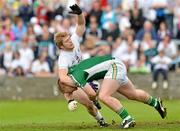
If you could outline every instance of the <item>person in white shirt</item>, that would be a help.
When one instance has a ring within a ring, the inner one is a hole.
[[[32,63],[31,72],[36,76],[42,76],[40,77],[52,76],[52,73],[50,72],[50,68],[47,61],[46,60],[47,56],[47,52],[42,52],[39,57],[40,58],[36,60]]]
[[[28,73],[30,70],[30,65],[31,65],[34,58],[34,54],[32,49],[30,48],[28,38],[26,35],[24,38],[23,36],[22,45],[22,46],[19,50],[20,55],[23,63],[24,63],[24,69],[25,73]]]
[[[162,74],[163,76],[163,89],[167,89],[168,87],[168,73],[169,65],[172,61],[170,57],[169,59],[169,57],[165,55],[165,48],[160,48],[158,49],[159,53],[157,56],[153,57],[151,61],[154,65],[153,74],[153,79],[152,88],[155,89],[157,88],[157,83],[159,74]]]
[[[165,35],[164,39],[160,42],[157,48],[159,49],[164,48],[165,49],[164,52],[165,50],[165,55],[173,59],[176,57],[177,53],[177,48],[175,44],[171,39],[171,36],[167,34],[168,35]]]
[[[74,99],[75,97],[74,96],[78,96],[78,102],[79,102],[85,106],[90,114],[97,120],[100,126],[107,126],[107,124],[102,116],[99,111],[98,111],[90,100],[89,98],[94,99],[95,99],[96,95],[96,91],[95,93],[88,83],[83,92],[82,89],[77,89],[77,90],[73,92],[73,96],[71,96],[69,95],[72,93],[67,93],[65,87],[67,87],[67,91],[72,85],[74,88],[74,83],[71,83],[71,78],[72,77],[68,76],[68,68],[77,64],[82,60],[82,55],[80,49],[80,39],[83,35],[85,30],[85,19],[83,13],[82,15],[82,11],[77,4],[70,6],[71,10],[69,13],[76,14],[77,16],[77,26],[75,31],[71,36],[69,33],[65,32],[59,32],[55,34],[54,39],[55,42],[57,47],[59,48],[59,54],[58,65],[59,71],[58,69],[59,78],[58,83],[60,91],[63,93],[65,97],[69,104],[70,105],[72,104],[70,103],[75,103]],[[88,93],[89,99],[87,96]],[[64,90],[66,91],[61,91]]]
[[[13,59],[13,51],[10,45],[8,43],[7,45],[6,43],[5,48],[3,52],[3,64],[7,72],[8,72],[11,65],[11,63]]]
[[[8,75],[13,76],[21,76],[25,75],[24,68],[24,64],[21,58],[21,56],[19,52],[20,51],[18,51],[14,53],[14,59],[12,60]]]

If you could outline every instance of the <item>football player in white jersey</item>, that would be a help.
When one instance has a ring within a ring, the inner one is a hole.
[[[71,99],[66,92],[66,88],[67,89],[65,85],[71,85],[75,83],[67,83],[69,82],[71,78],[68,75],[68,68],[77,64],[82,60],[82,55],[80,49],[80,40],[85,31],[85,19],[82,13],[82,11],[77,4],[74,5],[70,6],[71,10],[72,11],[68,13],[76,14],[77,16],[77,25],[76,30],[72,35],[67,32],[59,32],[55,34],[54,39],[55,42],[60,51],[59,52],[58,65],[59,69],[58,73],[59,77],[58,83],[60,91],[64,94],[65,97],[69,104],[70,105],[72,105],[72,103],[76,104],[74,100]],[[102,126],[107,126],[107,124],[104,119],[100,113],[94,105],[95,103],[95,105],[100,108],[100,107],[96,100],[96,93],[91,87],[88,83],[83,90],[81,89],[76,90],[73,94],[74,98],[76,98],[77,101],[85,106],[90,114],[97,120],[101,127]],[[94,101],[94,104],[93,105],[93,102],[90,100],[92,100]]]

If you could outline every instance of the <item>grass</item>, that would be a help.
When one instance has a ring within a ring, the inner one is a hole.
[[[118,116],[109,109],[103,105],[103,109],[101,111],[105,118],[106,118],[107,122],[111,124],[108,128],[99,128],[97,125],[95,120],[88,114],[83,106],[79,105],[78,109],[74,112],[68,111],[67,107],[67,103],[63,100],[33,100],[29,101],[0,101],[0,131],[69,131],[77,130],[88,131],[101,131],[99,130],[113,131],[120,130],[118,127],[121,121]],[[168,115],[166,119],[162,120],[157,112],[152,108],[143,104],[131,101],[126,101],[122,101],[122,102],[129,112],[135,119],[137,124],[134,129],[129,129],[127,130],[140,131],[158,131],[163,130],[180,131],[180,100],[166,101],[164,103],[168,110]]]

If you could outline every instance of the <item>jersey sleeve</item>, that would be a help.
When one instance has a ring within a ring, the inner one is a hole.
[[[68,69],[69,65],[69,61],[70,62],[68,58],[64,55],[59,55],[58,62],[58,68],[61,69]]]

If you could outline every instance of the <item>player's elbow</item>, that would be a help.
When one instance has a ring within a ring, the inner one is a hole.
[[[66,84],[67,82],[67,81],[65,77],[63,77],[59,79],[59,83],[62,84]]]

